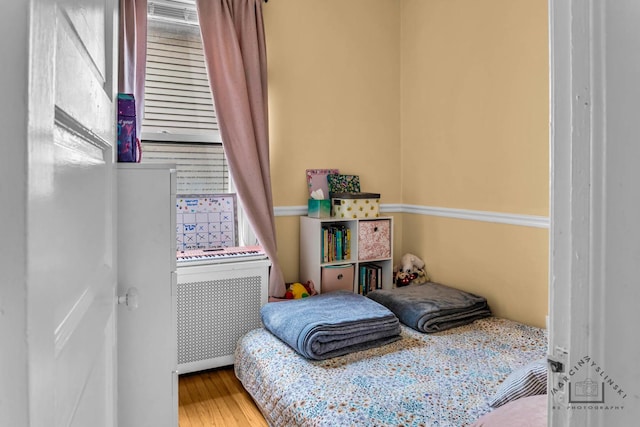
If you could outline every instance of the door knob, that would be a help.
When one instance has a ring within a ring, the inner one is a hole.
[[[129,288],[124,296],[118,296],[118,304],[125,304],[130,311],[134,310],[138,308],[139,293],[136,287]]]

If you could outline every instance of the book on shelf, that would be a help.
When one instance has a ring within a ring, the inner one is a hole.
[[[345,224],[328,224],[321,227],[322,239],[322,262],[327,263],[337,261],[350,260],[351,231]]]
[[[323,226],[322,231],[322,252],[323,262],[328,262],[328,232]]]
[[[360,264],[358,280],[358,289],[360,294],[365,295],[374,290],[382,288],[382,267],[374,263],[364,263]]]
[[[350,251],[351,245],[351,232],[350,228],[347,227],[345,231],[345,259],[350,259],[351,257],[351,249]]]

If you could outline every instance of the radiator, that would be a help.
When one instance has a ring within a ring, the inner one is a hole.
[[[261,326],[260,307],[268,301],[268,274],[270,262],[266,260],[242,261],[218,264],[177,267],[177,314],[178,370],[180,374],[214,368],[233,364],[236,344],[239,338],[250,330]]]

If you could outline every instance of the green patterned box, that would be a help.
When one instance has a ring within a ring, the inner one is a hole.
[[[331,200],[329,199],[318,200],[314,199],[308,199],[308,216],[316,218],[326,218],[330,217],[331,211]]]

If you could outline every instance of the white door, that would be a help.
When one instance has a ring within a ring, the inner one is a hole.
[[[115,0],[31,0],[30,5],[30,61],[28,79],[28,127],[26,249],[27,334],[29,426],[112,427],[116,425],[115,398],[115,254],[114,245],[116,228],[114,208],[115,81],[114,67],[117,29]]]
[[[550,292],[550,352],[564,367],[550,376],[550,426],[636,426],[640,417],[640,343],[638,336],[640,293],[640,190],[640,141],[640,84],[640,2],[629,0],[607,2],[554,0],[550,2],[551,58],[552,186]]]

